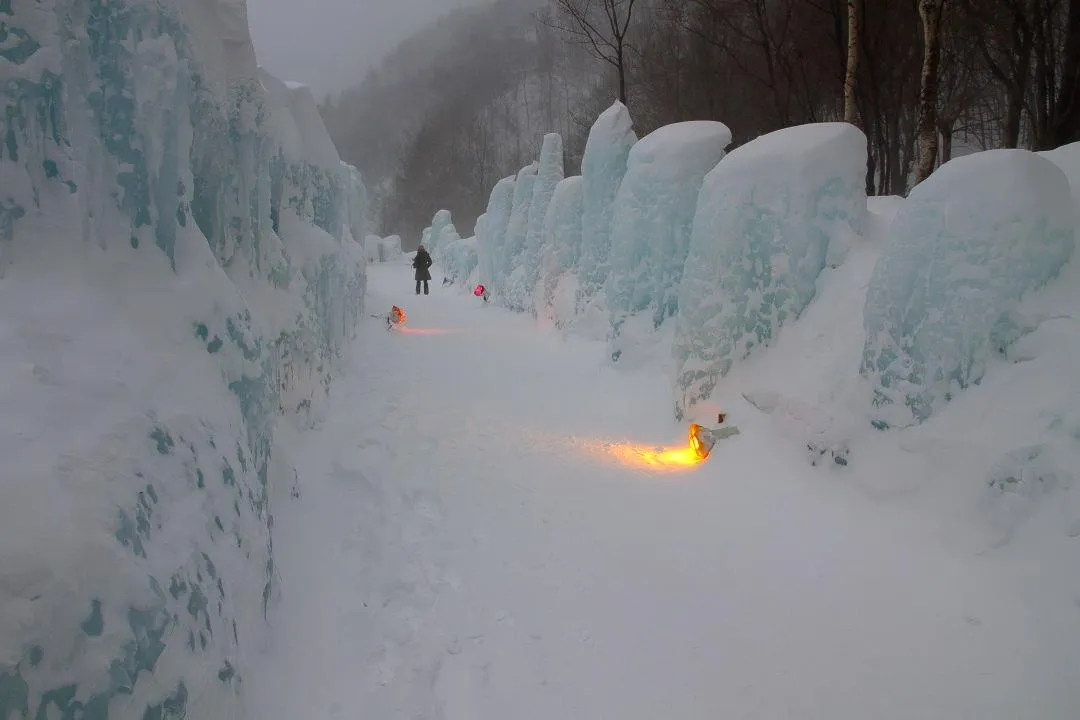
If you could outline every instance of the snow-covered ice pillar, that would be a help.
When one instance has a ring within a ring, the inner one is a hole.
[[[856,127],[843,123],[824,123],[783,129],[763,136],[731,152],[706,176],[696,208],[691,244],[679,290],[679,311],[673,348],[676,364],[676,416],[681,418],[688,408],[709,396],[718,381],[736,363],[760,346],[767,346],[783,325],[797,318],[815,296],[817,278],[828,263],[831,250],[847,247],[865,224],[865,137]]]

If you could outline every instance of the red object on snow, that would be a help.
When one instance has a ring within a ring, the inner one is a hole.
[[[484,295],[485,289],[484,285],[478,284],[474,290],[474,296],[480,297]]]

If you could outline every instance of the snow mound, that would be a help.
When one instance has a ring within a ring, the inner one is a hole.
[[[818,277],[827,264],[838,265],[853,237],[864,232],[866,222],[865,169],[865,137],[856,127],[841,122],[790,128],[767,134],[731,152],[705,179],[697,204],[692,238],[679,291],[679,313],[673,348],[676,364],[676,416],[681,418],[690,406],[708,397],[720,378],[758,347],[769,345],[782,326],[798,317],[815,296]]]
[[[1080,232],[1080,142],[1076,142],[1048,151],[1044,151],[1037,154],[1052,162],[1060,168],[1070,182],[1074,210],[1076,214],[1076,228]]]
[[[704,177],[720,161],[731,138],[730,130],[720,122],[695,121],[669,125],[658,129],[634,145],[627,160],[627,170],[614,201],[610,256],[610,270],[605,286],[608,307],[611,314],[612,357],[617,360],[626,348],[619,338],[621,328],[629,316],[652,308],[652,327],[658,327],[678,310],[677,295],[689,246],[698,194]]]
[[[4,717],[245,717],[248,663],[264,641],[266,611],[276,595],[272,513],[298,483],[278,431],[281,420],[312,422],[363,309],[365,192],[358,171],[339,161],[307,91],[291,88],[257,69],[241,0],[145,2],[4,4],[0,130],[0,232],[4,253],[0,263],[0,450],[6,462],[0,497],[0,713]]]
[[[1074,243],[1074,215],[1068,183],[1062,171],[1051,162],[1025,150],[1004,150],[979,153],[949,161],[913,191],[893,220],[868,290],[864,312],[866,337],[861,370],[874,384],[878,427],[924,421],[961,390],[981,381],[988,360],[1030,330],[1030,321],[1014,313],[1021,297],[1055,277],[1072,254]]]

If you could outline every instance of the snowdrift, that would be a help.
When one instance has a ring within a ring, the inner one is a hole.
[[[264,614],[274,595],[273,509],[297,485],[276,428],[282,414],[311,420],[363,309],[365,192],[358,171],[340,162],[307,88],[279,81],[257,68],[242,0],[128,2],[6,4],[0,99],[0,231],[3,235],[0,330],[0,449],[6,462],[0,516],[0,717],[245,717],[244,673],[264,631]]]

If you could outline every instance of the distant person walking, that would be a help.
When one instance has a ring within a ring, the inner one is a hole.
[[[415,270],[416,290],[416,294],[419,295],[421,291],[421,284],[423,284],[423,294],[429,295],[429,282],[432,276],[429,269],[434,262],[422,244],[418,248],[417,252],[412,262],[412,266]]]

